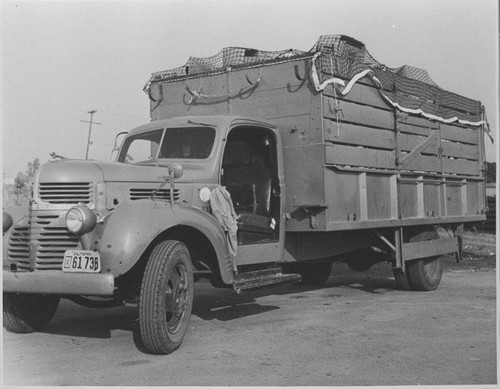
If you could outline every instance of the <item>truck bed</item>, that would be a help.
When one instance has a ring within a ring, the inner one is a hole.
[[[287,231],[333,231],[414,225],[459,223],[485,220],[484,147],[483,126],[466,123],[477,122],[482,110],[482,103],[451,94],[451,100],[457,96],[470,106],[470,112],[453,106],[439,106],[439,96],[430,99],[427,91],[440,90],[422,83],[421,88],[425,98],[417,89],[416,96],[405,94],[406,99],[424,101],[423,108],[430,112],[454,111],[462,120],[433,120],[423,115],[405,112],[391,104],[383,95],[381,87],[369,74],[357,80],[347,94],[343,95],[340,87],[330,84],[318,91],[310,77],[313,55],[304,54],[293,58],[206,73],[156,81],[150,85],[151,119],[156,120],[177,116],[233,114],[265,119],[277,125],[283,138],[286,188],[286,210],[292,217],[287,223]],[[320,64],[321,79],[336,77],[348,84],[349,80],[333,73]],[[398,82],[405,82],[404,77],[399,77]]]

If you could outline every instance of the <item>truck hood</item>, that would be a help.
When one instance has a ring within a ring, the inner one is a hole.
[[[64,159],[59,161],[49,162],[43,165],[40,170],[38,178],[38,181],[42,183],[48,183],[57,182],[62,183],[85,182],[98,182],[103,180],[103,174],[97,165],[89,161],[79,160],[70,160]]]
[[[151,164],[147,165],[126,164],[117,162],[99,161],[71,160],[62,160],[45,164],[41,170],[40,182],[74,182],[78,181],[93,182],[103,181],[108,182],[162,182],[168,174],[168,161],[163,161],[155,165]],[[185,183],[200,182],[210,182],[217,181],[218,172],[217,174],[215,164],[208,161],[196,163],[181,161],[184,172],[183,176],[176,181]]]

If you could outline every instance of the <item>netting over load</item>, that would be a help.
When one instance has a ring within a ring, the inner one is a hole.
[[[484,125],[482,104],[479,102],[442,89],[433,81],[425,70],[406,65],[395,68],[389,68],[374,59],[367,50],[364,44],[352,38],[342,35],[325,35],[320,37],[312,49],[306,52],[298,50],[268,51],[233,47],[225,48],[214,56],[203,58],[190,57],[185,65],[169,70],[153,73],[145,88],[146,93],[156,83],[206,75],[223,72],[234,69],[306,58],[309,65],[309,78],[318,92],[330,84],[334,84],[341,95],[349,94],[353,84],[367,76],[379,89],[385,100],[394,107],[402,111],[449,123],[457,121],[469,125]]]

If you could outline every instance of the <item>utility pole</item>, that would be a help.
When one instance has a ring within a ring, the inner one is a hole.
[[[93,115],[98,111],[94,110],[91,110],[86,113],[90,114],[90,121],[85,121],[81,120],[81,122],[88,123],[89,123],[88,142],[87,140],[86,154],[85,159],[88,160],[89,148],[89,147],[92,142],[91,141],[91,136],[92,124],[96,124],[100,125],[102,123],[94,122],[93,121]]]

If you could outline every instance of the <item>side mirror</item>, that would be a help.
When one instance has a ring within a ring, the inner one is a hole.
[[[115,137],[114,146],[112,151],[111,152],[110,160],[113,160],[113,153],[118,152],[119,150],[118,142],[118,138],[122,135],[125,135],[129,133],[127,132],[119,132]]]
[[[180,164],[176,162],[173,162],[168,165],[169,173],[169,175],[175,177],[173,178],[178,179],[182,177],[183,175],[183,168]]]

